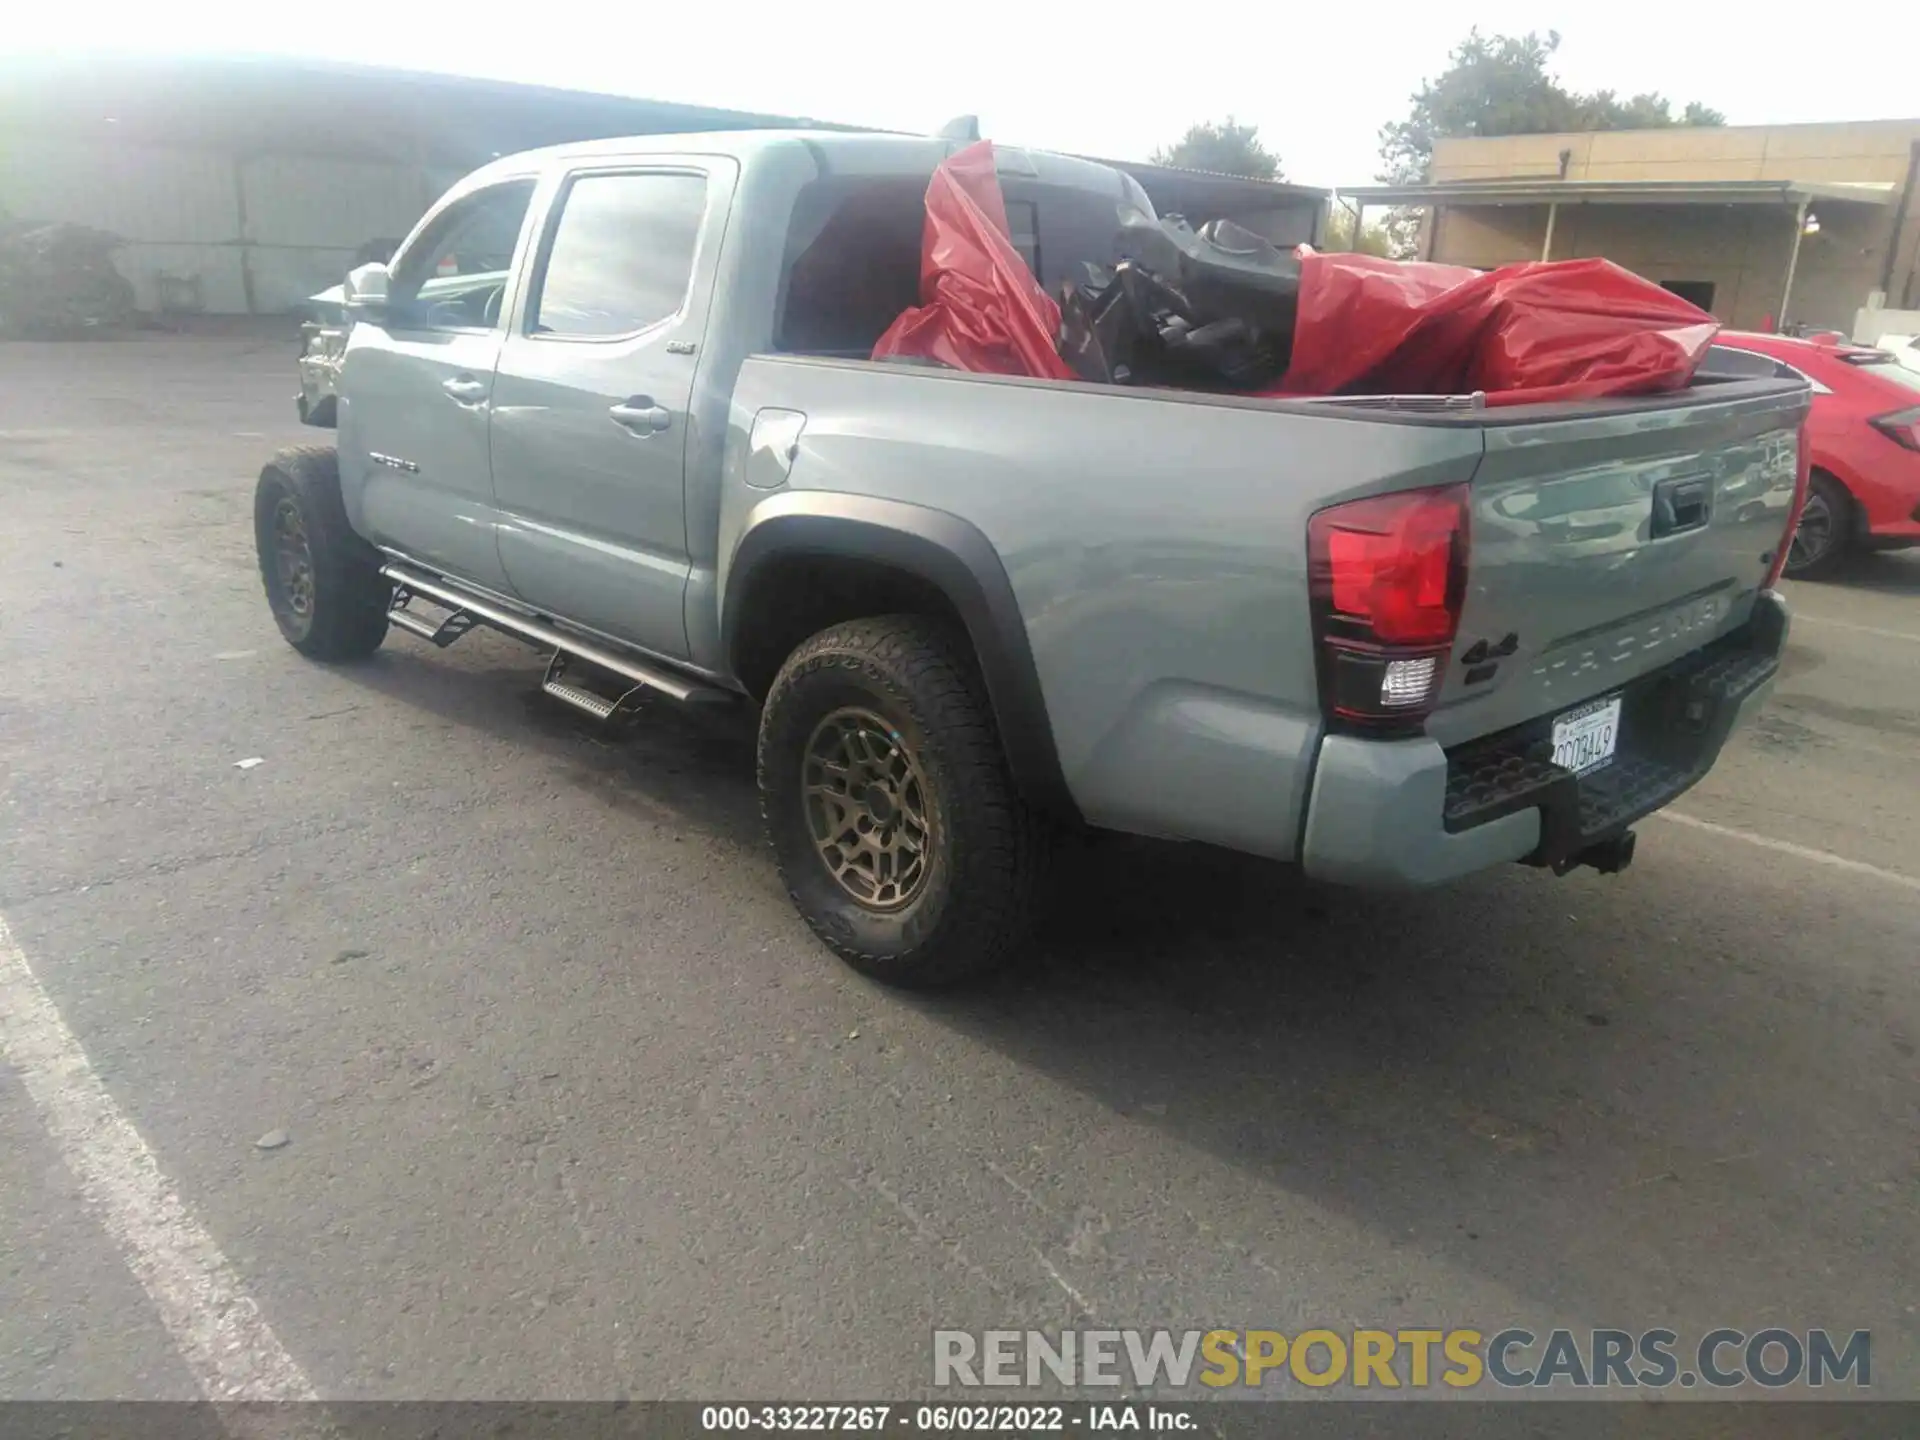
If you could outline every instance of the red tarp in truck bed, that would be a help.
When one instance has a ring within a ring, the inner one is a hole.
[[[1272,395],[1486,393],[1490,404],[1551,401],[1684,388],[1719,328],[1712,316],[1651,282],[1602,259],[1518,263],[1483,273],[1462,267],[1303,251],[1300,299],[1289,368]]]
[[[921,268],[921,306],[905,312],[879,337],[872,358],[927,358],[966,371],[1067,380],[1079,378],[1056,351],[1060,309],[1041,286],[1012,244],[991,141],[981,141],[953,154],[936,169],[928,190]]]
[[[1672,391],[1686,386],[1719,327],[1710,314],[1604,259],[1520,263],[1484,273],[1461,267],[1301,250],[1298,301],[1287,368],[1278,384],[1258,393],[1274,396],[1363,394],[1454,395],[1483,391],[1492,405]],[[921,305],[903,312],[876,342],[873,359],[921,358],[968,371],[1064,380],[1081,378],[1059,353],[1061,313],[1012,245],[991,142],[980,142],[953,154],[936,169],[927,193],[920,280]]]

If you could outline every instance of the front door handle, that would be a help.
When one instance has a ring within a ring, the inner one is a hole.
[[[464,374],[443,381],[443,391],[463,405],[477,404],[485,399],[489,389],[488,383],[471,375]]]
[[[667,409],[654,403],[649,396],[636,396],[610,407],[609,414],[615,423],[641,438],[669,429],[672,417]]]

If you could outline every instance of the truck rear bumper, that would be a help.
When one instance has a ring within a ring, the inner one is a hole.
[[[1619,750],[1606,768],[1580,778],[1551,763],[1550,715],[1446,751],[1432,740],[1378,741],[1331,735],[1320,745],[1300,858],[1309,875],[1343,884],[1398,887],[1435,885],[1502,862],[1521,861],[1565,871],[1587,850],[1621,835],[1633,822],[1671,802],[1707,774],[1733,728],[1762,703],[1774,683],[1788,628],[1788,610],[1776,592],[1762,592],[1749,621],[1735,632],[1623,687]]]

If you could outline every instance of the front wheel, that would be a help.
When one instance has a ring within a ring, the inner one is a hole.
[[[789,657],[771,688],[761,718],[757,763],[763,815],[783,880],[797,909],[825,943],[857,971],[886,983],[915,989],[950,985],[982,974],[1005,961],[1026,938],[1036,909],[1045,850],[1041,822],[1017,794],[990,711],[961,638],[922,616],[891,616],[841,623],[810,638]]]
[[[363,659],[378,648],[387,632],[392,586],[381,574],[377,553],[350,529],[340,495],[336,452],[330,447],[312,446],[283,450],[263,468],[256,486],[254,514],[259,567],[268,603],[282,636],[300,653],[324,662]]]
[[[1851,497],[1839,481],[1824,472],[1816,471],[1810,476],[1808,492],[1799,523],[1790,544],[1784,575],[1792,579],[1819,579],[1831,574],[1844,560],[1851,542],[1853,511]]]

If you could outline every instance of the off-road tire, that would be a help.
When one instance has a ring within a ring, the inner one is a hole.
[[[283,449],[263,468],[256,486],[254,516],[259,567],[268,602],[283,637],[303,655],[328,663],[366,659],[381,645],[387,631],[392,585],[380,572],[378,553],[350,529],[341,500],[336,452],[331,446],[316,445]],[[282,569],[279,525],[289,505],[297,516],[304,540],[308,571],[303,585],[297,586]]]
[[[1793,580],[1816,580],[1829,578],[1848,561],[1853,551],[1855,512],[1852,496],[1838,479],[1824,471],[1815,470],[1810,474],[1808,504],[1818,503],[1824,506],[1831,542],[1807,563],[1795,565],[1791,549],[1784,577]]]
[[[914,615],[891,615],[842,623],[812,636],[790,655],[771,686],[760,719],[757,764],[763,819],[793,905],[828,947],[860,973],[892,986],[918,989],[950,986],[983,975],[1007,961],[1025,942],[1036,914],[1048,845],[1044,823],[1019,796],[965,638],[939,623]],[[838,879],[817,838],[804,788],[809,753],[824,720],[851,710],[879,718],[917,773],[928,834],[926,876],[910,899],[888,911],[862,902]]]

